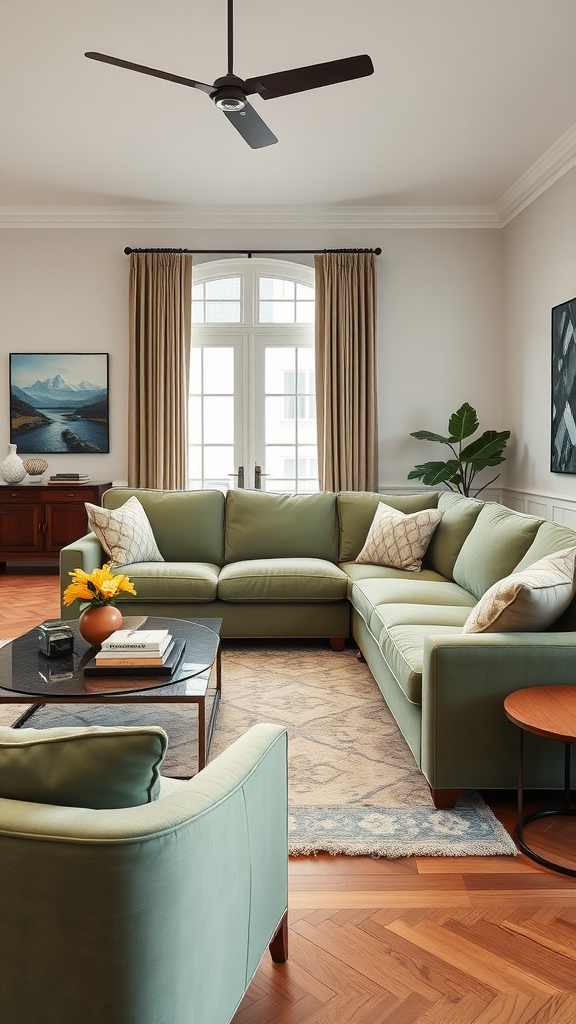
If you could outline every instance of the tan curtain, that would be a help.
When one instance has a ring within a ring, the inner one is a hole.
[[[131,253],[130,260],[129,300],[130,308],[128,435],[128,486],[167,489],[185,489],[188,485],[187,467],[188,433],[188,391],[191,315],[192,255],[175,253]]]
[[[315,256],[316,292],[316,389],[318,440],[319,483],[322,490],[377,490],[376,378],[375,373],[376,275],[375,254],[355,253],[328,253]]]

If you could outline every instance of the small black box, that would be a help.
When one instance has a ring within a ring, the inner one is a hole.
[[[74,632],[70,626],[60,620],[50,620],[41,624],[38,628],[38,650],[47,657],[60,657],[72,653],[74,649]]]

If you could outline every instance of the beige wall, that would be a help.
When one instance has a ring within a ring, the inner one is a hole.
[[[464,400],[476,406],[482,426],[501,429],[508,425],[509,415],[502,412],[502,231],[490,229],[351,229],[263,230],[235,229],[38,229],[0,230],[0,457],[8,435],[8,353],[12,351],[106,351],[110,352],[111,454],[88,457],[92,479],[126,480],[127,296],[128,259],[122,251],[125,245],[224,248],[252,246],[266,248],[383,247],[378,262],[379,291],[378,346],[380,486],[402,486],[414,463],[442,456],[441,448],[408,438],[411,431],[422,428],[445,432],[448,416]],[[49,456],[50,473],[80,467],[72,456]],[[301,261],[311,263],[312,257],[302,257]]]
[[[511,492],[522,492],[515,506],[527,511],[548,512],[551,518],[563,518],[550,503],[551,498],[571,503],[576,500],[576,476],[550,473],[551,343],[551,307],[576,296],[576,168],[553,185],[504,229],[505,342],[504,385],[505,400],[503,418],[515,432],[515,444],[507,464],[506,483]]]

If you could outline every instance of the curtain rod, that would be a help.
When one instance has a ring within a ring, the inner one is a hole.
[[[383,250],[379,247],[374,249],[370,248],[360,249],[356,248],[332,249],[324,249],[320,250],[314,249],[303,250],[299,249],[290,249],[276,250],[266,249],[262,250],[256,249],[228,250],[217,249],[203,250],[168,248],[137,248],[125,247],[124,252],[127,256],[133,253],[174,253],[197,254],[243,254],[250,258],[255,254],[278,255],[294,254],[341,253],[373,253],[379,256]]]

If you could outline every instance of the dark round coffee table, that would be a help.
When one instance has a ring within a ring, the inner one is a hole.
[[[195,703],[198,707],[198,761],[199,771],[206,764],[221,693],[220,629],[221,619],[206,618],[189,620],[155,616],[123,617],[123,628],[168,629],[173,638],[185,640],[186,646],[182,660],[172,676],[124,676],[120,674],[100,677],[84,676],[84,668],[93,658],[99,647],[89,646],[79,633],[77,620],[68,623],[75,630],[74,653],[57,658],[49,658],[39,652],[37,627],[0,649],[0,704],[31,704],[15,724],[15,728],[22,726],[38,708],[46,704],[122,703]],[[206,721],[206,699],[209,689],[213,697],[210,715]]]
[[[518,780],[518,814],[517,837],[518,845],[527,856],[544,866],[576,878],[576,869],[550,861],[537,853],[524,840],[524,826],[538,819],[551,816],[576,816],[576,808],[571,807],[571,747],[576,741],[576,686],[564,685],[544,685],[519,690],[512,693],[504,700],[504,709],[507,716],[519,729]],[[525,816],[523,812],[524,786],[524,754],[523,741],[524,731],[565,743],[564,774],[564,806],[559,809],[540,810]]]

